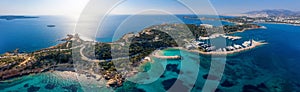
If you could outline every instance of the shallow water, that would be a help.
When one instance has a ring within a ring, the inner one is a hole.
[[[37,92],[35,91],[44,92],[51,92],[55,91],[58,92],[64,91],[77,92],[75,91],[83,92],[83,90],[81,88],[79,83],[73,80],[65,79],[62,78],[51,73],[41,73],[43,74],[31,75],[15,79],[0,83],[0,88],[1,92],[13,91],[20,92]]]

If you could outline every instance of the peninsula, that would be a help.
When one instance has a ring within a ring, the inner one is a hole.
[[[204,25],[184,24],[164,24],[160,25],[155,25],[147,28],[138,33],[129,33],[124,35],[123,37],[116,41],[108,43],[86,41],[82,40],[78,34],[70,35],[66,38],[61,40],[63,43],[47,48],[28,53],[21,53],[17,50],[0,55],[0,80],[2,81],[26,75],[52,71],[69,71],[79,73],[98,81],[103,79],[107,81],[107,86],[112,87],[117,87],[122,85],[126,78],[135,75],[140,70],[136,69],[145,61],[151,61],[148,56],[152,56],[164,59],[180,59],[180,56],[169,56],[167,57],[159,55],[150,55],[155,51],[163,50],[167,48],[181,48],[190,51],[208,55],[217,54],[231,54],[255,48],[265,43],[263,43],[252,40],[247,41],[240,45],[235,45],[224,48],[214,48],[212,44],[204,43],[198,38],[205,37],[209,37],[216,34],[221,34],[220,36],[229,39],[237,40],[241,38],[239,37],[226,36],[226,35],[243,30],[250,29],[260,28],[260,26],[255,24],[232,25],[228,25],[217,27],[208,27]],[[177,41],[173,38],[174,36],[181,39],[183,41]],[[191,34],[185,32],[190,30]],[[206,39],[207,40],[214,39],[212,38]],[[129,60],[129,62],[125,61]]]

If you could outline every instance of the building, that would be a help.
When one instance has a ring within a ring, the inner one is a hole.
[[[200,24],[200,26],[202,26],[206,28],[213,28],[213,25],[207,24]]]

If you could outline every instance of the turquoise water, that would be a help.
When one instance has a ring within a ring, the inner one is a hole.
[[[0,84],[0,88],[1,92],[37,92],[35,91],[44,92],[55,92],[53,91],[60,92],[65,91],[72,92],[76,92],[78,91],[83,92],[83,91],[80,86],[80,84],[76,81],[74,80],[64,79],[60,77],[50,73],[41,73],[43,74],[31,75],[20,78],[15,79],[7,81],[8,82],[1,82]]]
[[[300,54],[299,56],[300,48],[299,38],[300,32],[300,27],[298,26],[285,25],[281,24],[259,24],[267,27],[269,29],[263,29],[249,30],[242,33],[230,34],[232,35],[244,37],[242,39],[230,43],[240,43],[246,40],[252,39],[257,40],[263,40],[269,44],[244,52],[233,55],[227,56],[226,61],[226,67],[221,82],[220,80],[221,85],[218,86],[218,90],[227,91],[240,91],[248,89],[253,89],[257,88],[261,89],[265,88],[264,85],[269,89],[280,89],[289,90],[287,89],[299,90],[300,80],[300,74],[298,71],[300,68]],[[211,56],[206,56],[184,51],[174,50],[165,50],[163,55],[180,55],[184,58],[180,60],[162,60],[153,58],[155,62],[145,66],[146,74],[150,75],[146,78],[141,75],[137,77],[151,83],[145,83],[143,84],[130,81],[125,82],[123,87],[116,89],[118,91],[135,91],[158,92],[169,90],[174,90],[172,87],[175,81],[180,85],[180,91],[191,91],[196,92],[200,91],[207,80],[203,77],[208,73],[211,61]],[[45,21],[40,24],[39,19],[31,19],[29,20],[24,20],[8,21],[0,20],[1,26],[0,24],[1,32],[1,52],[18,48],[25,51],[30,51],[50,46],[57,44],[56,40],[65,36],[65,34],[72,33],[72,31],[64,29],[66,27],[59,27],[61,22],[57,23],[49,22]],[[77,81],[63,80],[54,76],[50,72],[41,74],[22,77],[9,82],[0,82],[0,91],[17,91],[26,92],[30,87],[33,88],[39,89],[40,92],[51,91],[55,91],[59,92],[64,91],[71,91],[75,89],[82,92],[82,88]],[[112,38],[100,37],[98,41],[109,42]],[[44,87],[49,84],[54,84],[56,87],[51,90]],[[55,28],[50,28],[44,27],[48,24],[54,24],[59,25]],[[107,31],[111,26],[112,28],[119,23],[111,23],[115,25],[107,26]],[[186,22],[200,23],[200,22],[189,20],[183,20]],[[69,25],[69,22],[62,22],[62,25]],[[24,25],[19,28],[15,25]],[[127,18],[123,16],[119,19]],[[29,87],[24,87],[26,83]],[[137,30],[125,31],[130,32]],[[30,21],[35,23],[27,23]],[[198,77],[193,78],[194,75]],[[2,26],[4,25],[10,25],[8,26]]]
[[[300,68],[300,61],[299,49],[300,43],[297,43],[300,39],[297,35],[300,35],[300,27],[296,26],[277,24],[259,24],[267,27],[268,29],[263,29],[249,30],[242,33],[230,34],[232,35],[245,37],[243,39],[232,42],[233,43],[240,43],[247,40],[252,39],[259,40],[263,40],[269,44],[264,45],[248,51],[239,53],[234,55],[230,55],[226,57],[226,67],[221,81],[218,89],[227,92],[249,90],[257,91],[257,89],[267,90],[272,91],[282,91],[284,92],[294,90],[300,90],[299,86],[300,80],[300,74],[298,71]],[[159,63],[164,68],[159,68],[152,66],[150,70],[163,69],[164,73],[157,80],[152,83],[148,84],[136,84],[135,87],[143,90],[147,92],[157,91],[158,92],[169,90],[174,91],[172,88],[176,80],[180,80],[181,89],[180,92],[190,91],[195,92],[202,90],[206,80],[203,76],[207,75],[209,70],[211,60],[211,56],[200,55],[193,53],[184,51],[176,50],[168,50],[163,52],[165,56],[181,55],[184,58],[181,60],[162,60],[156,59],[154,63]],[[193,83],[193,80],[187,80],[196,72],[197,74],[197,81]],[[200,67],[196,66],[200,64]]]

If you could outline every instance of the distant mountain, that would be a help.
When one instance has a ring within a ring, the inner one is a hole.
[[[260,15],[260,17],[273,16],[283,16],[281,17],[286,16],[284,17],[289,16],[300,16],[300,12],[296,11],[287,10],[281,9],[274,9],[272,10],[266,10],[256,11],[252,11],[244,13],[245,14],[249,15],[250,16],[255,16],[259,17]]]

